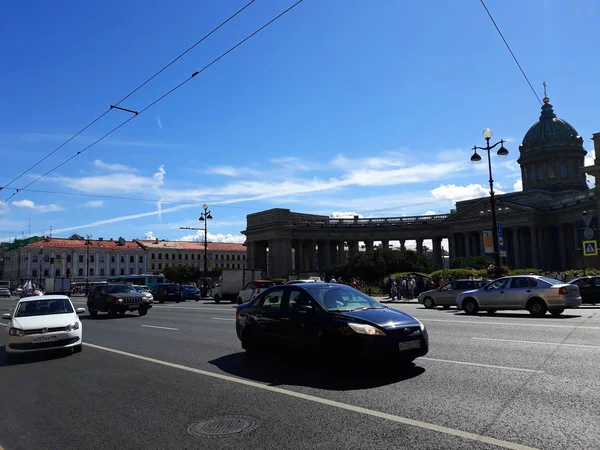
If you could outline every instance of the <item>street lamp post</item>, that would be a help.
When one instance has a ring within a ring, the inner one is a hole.
[[[212,216],[207,204],[203,204],[203,211],[200,215],[199,220],[204,222],[204,274],[203,296],[207,296],[207,291],[206,278],[208,273],[207,254],[208,247],[207,236],[207,224],[208,220],[212,219]]]
[[[85,242],[86,248],[86,291],[90,290],[89,289],[89,248],[91,244],[90,240],[91,236],[92,235],[88,234],[86,236],[86,244]]]
[[[44,252],[43,254],[43,247],[41,247],[39,253],[39,284],[38,286],[40,291],[41,291],[42,281],[42,274],[43,266],[42,264]]]
[[[491,129],[487,128],[481,133],[486,140],[486,147],[473,146],[474,153],[470,158],[472,162],[479,162],[482,158],[477,152],[477,150],[485,150],[487,153],[489,174],[490,196],[490,200],[492,219],[492,227],[493,249],[495,265],[495,275],[497,279],[502,276],[501,264],[498,237],[496,210],[495,194],[493,186],[493,181],[491,159],[491,150],[500,144],[501,146],[497,153],[498,156],[503,157],[507,156],[509,152],[503,145],[505,141],[501,140],[490,146],[490,140],[493,134]]]

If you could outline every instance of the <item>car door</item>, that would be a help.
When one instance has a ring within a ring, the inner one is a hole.
[[[253,290],[254,282],[252,281],[248,283],[244,287],[239,293],[238,295],[241,299],[243,303],[247,303],[251,298]]]
[[[261,334],[266,337],[275,337],[280,338],[282,334],[282,309],[283,299],[285,291],[282,287],[268,292],[264,296],[258,300],[256,307],[256,311],[253,315],[261,331]]]
[[[485,288],[478,292],[477,297],[480,309],[501,309],[504,307],[505,297],[505,290],[510,278],[500,278],[487,285]]]
[[[294,347],[303,349],[314,350],[318,348],[320,339],[322,316],[323,311],[315,300],[304,290],[291,287],[287,287],[288,294],[285,299],[282,311],[282,333],[285,337]]]
[[[457,281],[451,282],[446,284],[440,288],[438,290],[434,295],[434,300],[436,304],[441,306],[444,305],[456,305],[456,299],[457,293],[455,292],[455,288]]]
[[[526,306],[528,298],[532,295],[533,289],[538,285],[536,281],[527,277],[515,277],[510,280],[510,284],[506,287],[504,297],[504,306],[509,309],[522,309]]]

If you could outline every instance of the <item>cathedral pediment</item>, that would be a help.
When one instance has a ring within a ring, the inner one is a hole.
[[[478,220],[484,218],[490,218],[491,212],[490,197],[481,198],[462,209],[451,215],[445,222],[451,223],[454,222]],[[499,217],[521,213],[528,213],[536,210],[536,208],[529,206],[497,198],[496,201],[497,217]]]

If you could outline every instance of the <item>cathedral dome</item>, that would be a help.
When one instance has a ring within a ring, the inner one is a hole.
[[[557,117],[553,110],[548,98],[544,98],[544,103],[539,121],[530,127],[523,140],[523,144],[531,142],[548,140],[551,139],[577,139],[580,137],[574,127],[564,120]]]

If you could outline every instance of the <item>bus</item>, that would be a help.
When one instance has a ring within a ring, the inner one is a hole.
[[[131,275],[115,276],[111,276],[107,278],[108,283],[123,283],[137,285],[146,286],[150,288],[157,284],[161,284],[167,282],[164,275],[147,275]]]

